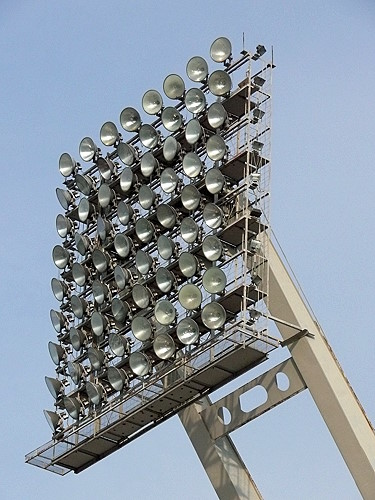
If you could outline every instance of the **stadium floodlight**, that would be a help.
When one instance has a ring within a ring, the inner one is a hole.
[[[177,326],[176,333],[178,338],[183,344],[188,345],[193,344],[198,341],[200,333],[198,325],[195,320],[189,317],[186,317],[179,322]]]
[[[142,102],[142,106],[144,110],[147,114],[154,115],[156,115],[161,110],[163,105],[163,101],[162,97],[158,91],[154,90],[149,90],[143,95]]]
[[[159,162],[158,161],[151,152],[146,152],[142,157],[140,162],[140,166],[142,174],[146,177],[150,177],[158,167],[159,166]]]
[[[134,162],[137,157],[137,154],[134,148],[130,145],[126,143],[120,142],[117,147],[117,152],[118,156],[122,163],[123,163],[128,166],[132,166]]]
[[[171,99],[179,99],[183,97],[185,90],[185,85],[183,79],[179,75],[173,74],[169,74],[165,79],[163,83],[163,90],[167,97]]]
[[[100,139],[102,143],[106,146],[112,146],[119,142],[120,138],[120,135],[115,124],[112,122],[107,122],[102,125],[100,132]]]
[[[86,137],[80,142],[79,149],[79,154],[83,161],[88,162],[94,159],[95,159],[99,152],[98,148],[94,142],[90,137]]]
[[[201,89],[193,88],[186,92],[185,97],[185,104],[187,110],[194,114],[199,114],[205,109],[206,105],[206,99],[204,94]]]
[[[208,86],[211,93],[216,96],[223,96],[228,95],[232,87],[232,83],[230,75],[226,72],[221,70],[217,70],[210,74],[208,81]]]
[[[131,107],[127,107],[122,110],[120,117],[120,121],[121,125],[126,131],[131,132],[135,132],[140,128],[141,124],[141,118],[137,110]]]
[[[79,166],[75,160],[67,153],[63,153],[60,157],[59,162],[59,169],[61,174],[65,177],[69,177],[69,176],[74,174]]]
[[[225,123],[227,119],[227,112],[224,107],[220,102],[213,102],[215,103],[211,104],[208,110],[207,117],[208,122],[211,127],[215,129],[221,128]]]
[[[126,387],[128,386],[128,377],[125,371],[121,369],[117,368],[113,366],[108,367],[107,376],[108,381],[112,388],[116,391],[121,391]]]
[[[186,72],[189,79],[195,82],[203,82],[207,78],[208,74],[208,65],[204,58],[197,56],[193,56],[188,62],[186,68]]]
[[[232,52],[232,47],[231,43],[229,39],[225,37],[220,37],[215,40],[211,45],[210,50],[210,55],[213,61],[218,62],[223,62],[227,60],[231,56]]]
[[[181,128],[183,121],[182,116],[179,112],[175,107],[167,107],[162,110],[161,118],[163,125],[168,131],[172,132],[176,132]]]

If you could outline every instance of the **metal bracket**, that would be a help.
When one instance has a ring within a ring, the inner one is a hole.
[[[201,411],[200,415],[206,426],[213,440],[226,435],[281,403],[302,391],[307,387],[293,359],[294,358],[290,358],[283,362],[234,391]],[[266,392],[267,398],[266,402],[249,411],[244,411],[241,407],[241,397],[254,388],[259,386],[264,388]],[[289,381],[289,385],[284,391],[278,384],[277,375],[283,373]],[[224,408],[230,415],[230,421],[225,424],[223,418]]]

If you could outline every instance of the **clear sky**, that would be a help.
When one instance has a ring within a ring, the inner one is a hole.
[[[173,72],[184,75],[186,62],[195,54],[209,59],[209,46],[217,36],[228,36],[237,55],[242,48],[242,32],[250,51],[259,43],[274,49],[273,124],[272,225],[345,372],[371,420],[375,422],[374,250],[375,176],[375,4],[372,0],[226,1],[108,1],[2,0],[0,19],[0,140],[1,318],[2,322],[1,401],[2,414],[0,498],[5,500],[86,499],[97,498],[120,499],[206,500],[217,498],[177,417],[172,419],[81,474],[61,477],[23,463],[25,454],[50,439],[50,430],[41,411],[54,405],[43,378],[55,372],[46,344],[56,336],[49,319],[49,309],[58,307],[50,289],[50,279],[57,274],[51,255],[52,247],[60,241],[55,229],[55,217],[60,211],[54,189],[62,183],[57,161],[64,151],[78,158],[78,144],[87,135],[99,142],[99,128],[107,120],[119,123],[119,114],[126,105],[140,108],[142,94],[151,87],[161,91],[164,77]],[[357,499],[361,497],[307,390],[231,435],[264,497],[277,500],[308,499]],[[279,361],[271,356],[268,368]],[[250,372],[242,381],[256,376]]]

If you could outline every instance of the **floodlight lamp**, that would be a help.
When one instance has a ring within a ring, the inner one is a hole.
[[[61,417],[58,413],[47,410],[43,410],[45,418],[46,418],[48,424],[53,432],[56,432],[62,425],[63,421]]]
[[[224,220],[224,215],[221,209],[217,205],[212,203],[208,203],[204,208],[203,213],[203,219],[207,226],[213,229],[217,229],[223,224]]]
[[[64,269],[67,266],[71,259],[70,253],[63,247],[59,245],[57,245],[53,248],[52,255],[53,261],[56,266],[60,269]]]
[[[203,165],[201,160],[200,158],[196,153],[192,152],[188,152],[183,158],[183,164],[182,162],[184,172],[188,177],[193,178],[197,177],[200,173],[202,169]]]
[[[211,160],[216,161],[223,159],[227,151],[227,148],[224,140],[219,134],[214,134],[208,138],[206,145],[207,154]]]
[[[154,262],[152,257],[146,252],[142,250],[138,250],[136,253],[135,260],[135,265],[140,274],[144,276],[148,274],[152,268]]]
[[[112,146],[119,142],[120,136],[116,126],[113,122],[107,122],[102,125],[100,132],[100,139],[102,143],[106,146]]]
[[[256,239],[251,239],[250,244],[250,252],[255,254],[261,252],[262,248],[262,242]]]
[[[174,228],[177,220],[177,216],[176,212],[173,207],[172,207],[167,204],[162,204],[157,207],[156,216],[157,214],[157,219],[161,226],[165,228],[170,229]]]
[[[207,269],[203,275],[202,279],[202,283],[204,288],[208,293],[213,294],[219,294],[223,292],[226,286],[227,282],[226,275],[223,270],[218,267],[213,266]]]
[[[74,282],[79,286],[84,286],[86,282],[87,282],[90,276],[90,274],[88,268],[82,264],[75,262],[72,266],[72,274]]]
[[[156,283],[160,291],[164,293],[168,293],[172,288],[175,282],[175,278],[172,272],[168,269],[163,267],[159,267],[156,272],[155,277]]]
[[[163,144],[163,156],[166,161],[169,162],[173,161],[179,152],[181,148],[181,146],[179,142],[172,136],[168,136],[165,140]]]
[[[137,156],[136,151],[132,146],[126,143],[120,142],[117,147],[117,152],[118,156],[122,163],[123,163],[128,166],[129,166],[133,165],[134,161],[135,160]]]
[[[211,44],[210,51],[210,56],[214,62],[224,62],[231,57],[232,51],[232,47],[231,43],[229,39],[225,37],[219,37]]]
[[[98,148],[92,139],[88,137],[85,137],[81,142],[79,146],[79,153],[82,160],[86,162],[90,161],[95,157],[97,156],[98,152]]]
[[[80,383],[82,376],[84,372],[82,366],[77,362],[68,361],[68,362],[67,366],[69,375],[71,378],[74,384],[78,385]]]
[[[143,96],[142,101],[142,106],[145,112],[150,115],[156,115],[162,108],[163,104],[163,100],[161,95],[158,91],[154,90],[147,90]]]
[[[197,272],[199,267],[199,262],[197,258],[195,256],[188,252],[182,252],[179,257],[178,264],[179,264],[179,268],[181,272],[185,277],[190,278],[194,276]]]
[[[63,389],[63,385],[61,381],[60,380],[45,376],[45,382],[49,391],[54,399],[58,399],[58,398],[61,394]]]
[[[257,121],[255,123],[262,119],[265,114],[265,112],[259,108],[255,108],[253,111],[253,119]]]
[[[221,256],[223,251],[223,247],[220,240],[217,236],[211,235],[207,235],[204,239],[202,243],[202,250],[204,255],[206,259],[212,262],[217,261]]]
[[[192,184],[185,185],[181,192],[181,200],[182,204],[187,210],[191,211],[195,210],[199,207],[201,198],[201,195],[198,189]]]
[[[208,122],[211,127],[215,129],[221,128],[225,123],[227,119],[227,112],[226,110],[222,104],[218,102],[215,102],[209,107],[207,115]]]
[[[181,127],[183,122],[182,116],[179,112],[175,107],[167,107],[163,109],[161,116],[162,123],[166,130],[171,131],[169,132],[174,132],[178,131]]]
[[[101,336],[106,332],[108,324],[108,321],[105,315],[96,311],[94,311],[90,319],[91,327],[93,333],[96,337],[100,337]]]
[[[63,281],[56,278],[52,278],[51,283],[51,287],[53,294],[58,301],[62,302],[65,297],[69,297],[70,295],[70,290],[68,284]]]
[[[179,75],[175,74],[169,74],[165,79],[163,83],[163,90],[166,96],[171,99],[179,99],[183,97],[185,90],[185,85],[183,79]]]
[[[150,177],[154,171],[158,168],[159,164],[158,160],[155,158],[151,152],[146,152],[141,158],[140,164],[141,170],[142,175],[146,177]]]
[[[85,386],[86,394],[87,392],[88,399],[92,404],[96,406],[100,404],[102,400],[105,393],[103,386],[102,385],[87,381]]]
[[[208,65],[204,58],[197,56],[193,56],[188,62],[186,68],[186,72],[189,79],[195,82],[203,82],[207,78],[208,74]]]
[[[101,281],[96,279],[92,283],[92,291],[94,300],[98,305],[102,305],[108,297],[109,295],[109,289],[107,285]]]
[[[112,175],[115,171],[115,166],[114,164],[109,158],[99,157],[96,163],[96,164],[101,175],[105,180],[110,180]]]
[[[83,174],[76,174],[75,177],[75,183],[79,192],[80,192],[86,196],[90,195],[92,190],[95,186],[95,182],[94,181],[89,175]]]
[[[121,125],[126,131],[131,132],[136,132],[140,128],[141,124],[141,118],[137,110],[131,107],[127,107],[122,110],[120,117],[120,121]]]
[[[85,299],[76,295],[72,295],[70,300],[71,304],[72,311],[75,317],[79,319],[83,319],[83,318],[86,313],[88,309],[88,304]]]
[[[160,136],[158,132],[152,125],[148,124],[144,124],[140,127],[139,132],[139,138],[143,146],[149,149],[155,148],[159,144],[160,140]]]
[[[74,200],[74,195],[68,190],[64,190],[60,188],[56,188],[56,195],[58,200],[60,204],[65,210],[69,209],[70,205],[72,205]]]
[[[50,316],[51,322],[53,326],[57,333],[59,333],[63,330],[67,323],[67,319],[66,318],[61,312],[51,309],[50,312]]]
[[[103,250],[96,248],[92,253],[92,261],[94,266],[97,271],[101,274],[105,273],[110,265],[111,261],[111,260],[108,253]]]
[[[222,305],[216,302],[210,302],[204,307],[202,311],[201,318],[203,323],[207,328],[211,330],[215,330],[221,328],[224,324],[226,320],[226,314],[225,310]]]
[[[78,208],[78,217],[80,221],[80,222],[85,223],[87,222],[91,215],[93,215],[95,211],[94,205],[93,204],[89,202],[87,198],[82,198],[79,203]]]
[[[127,339],[123,336],[119,334],[114,333],[109,335],[108,340],[109,347],[111,351],[114,355],[118,357],[122,357],[125,355],[129,354],[130,350],[129,343]]]
[[[256,52],[259,57],[263,56],[266,52],[266,48],[262,45],[258,45],[256,48]]]
[[[256,173],[254,173],[249,175],[250,189],[255,189],[259,186],[260,178],[260,174]]]
[[[128,387],[128,378],[125,371],[121,369],[112,366],[108,368],[107,373],[107,377],[108,381],[112,388],[116,391],[122,391],[124,387]]]
[[[217,70],[210,74],[208,81],[208,87],[210,92],[215,96],[225,96],[229,95],[230,91],[232,88],[232,81],[230,75],[226,72],[222,70]]]
[[[161,174],[160,179],[160,184],[162,189],[165,193],[169,194],[175,191],[179,183],[179,178],[173,168],[169,167],[166,167]]]
[[[201,137],[203,133],[199,120],[198,120],[194,118],[189,121],[186,126],[185,131],[185,137],[188,144],[193,145],[197,143]]]
[[[172,256],[175,250],[175,243],[171,239],[164,235],[160,235],[158,238],[157,243],[157,247],[159,255],[165,260],[169,260]]]
[[[194,220],[194,219],[190,217],[186,217],[181,221],[180,230],[181,236],[183,240],[187,243],[193,243],[197,240],[199,233],[199,228],[197,224]]]
[[[257,153],[260,153],[262,150],[263,149],[264,143],[261,142],[257,140],[253,140],[252,145],[253,150]]]
[[[134,374],[140,377],[145,376],[151,372],[152,368],[151,363],[148,357],[144,354],[140,352],[133,352],[129,357],[129,364],[130,368]]]
[[[115,194],[113,190],[105,183],[104,183],[99,187],[98,194],[98,199],[99,205],[103,208],[107,208],[115,198]]]
[[[63,400],[63,405],[68,413],[74,420],[78,420],[82,409],[82,405],[78,398],[72,397],[64,397]]]
[[[152,335],[153,330],[150,321],[146,317],[142,316],[136,316],[132,321],[131,325],[131,329],[133,334],[136,339],[142,342],[149,340]]]
[[[145,218],[141,218],[139,219],[138,219],[135,225],[135,229],[136,235],[140,241],[141,242],[145,244],[150,242],[153,238],[155,233],[155,229],[153,224],[148,220]]]
[[[52,361],[58,366],[62,360],[66,359],[66,353],[62,346],[51,341],[48,344],[48,348]]]
[[[199,338],[199,328],[196,322],[190,317],[186,317],[179,322],[177,326],[176,333],[178,338],[182,343],[186,345],[190,345],[197,342]]]
[[[60,157],[59,162],[59,170],[61,174],[65,177],[68,177],[76,172],[78,165],[76,161],[67,153],[63,153]]]
[[[127,226],[133,218],[134,212],[132,206],[122,201],[121,200],[118,204],[117,209],[117,214],[118,218],[122,225]]]
[[[100,370],[104,363],[106,358],[105,353],[101,350],[92,346],[88,348],[87,353],[90,362],[93,369],[96,370]]]
[[[123,193],[128,193],[132,187],[136,182],[137,179],[130,167],[125,167],[120,176],[120,188]]]
[[[221,171],[217,168],[211,168],[207,173],[205,179],[205,184],[207,189],[209,193],[214,194],[219,194],[223,189],[225,185],[225,180],[224,176]]]
[[[154,313],[156,319],[162,326],[171,325],[175,320],[176,316],[176,312],[175,308],[171,302],[165,299],[162,299],[157,302],[155,306]]]
[[[81,234],[79,233],[75,233],[74,238],[76,246],[77,251],[83,256],[85,256],[88,251],[91,247],[91,239],[86,235]]]
[[[258,75],[255,75],[253,79],[253,83],[259,88],[263,86],[266,80]]]
[[[122,233],[117,233],[114,239],[114,246],[115,250],[117,253],[121,258],[125,258],[129,255],[132,250],[133,246],[133,242],[132,241],[126,234]]]
[[[86,340],[86,335],[80,329],[73,327],[69,329],[69,338],[72,345],[75,351],[80,351],[80,350],[85,343],[87,339]]]
[[[150,304],[152,296],[150,290],[145,286],[137,283],[133,286],[132,291],[132,298],[134,303],[138,308],[142,309],[146,309]]]
[[[97,231],[99,238],[103,241],[105,241],[108,236],[112,233],[113,229],[112,223],[108,221],[101,216],[97,216]]]
[[[155,353],[157,357],[163,360],[168,359],[174,354],[176,349],[175,344],[173,338],[169,334],[165,333],[161,333],[157,335],[153,343],[153,348]]]
[[[138,194],[138,199],[139,203],[144,210],[148,210],[152,207],[155,202],[156,198],[156,194],[155,193],[148,185],[144,184],[140,187]]]
[[[199,308],[202,302],[202,294],[200,289],[196,285],[188,283],[182,286],[179,292],[178,298],[180,303],[185,309],[190,310],[194,310]]]
[[[204,94],[201,90],[196,88],[191,88],[193,89],[188,90],[185,96],[185,105],[188,111],[194,114],[201,113],[205,109],[206,105],[206,99]]]
[[[126,286],[130,279],[129,272],[128,270],[123,268],[119,265],[117,265],[114,269],[114,276],[115,282],[119,290],[123,290]]]
[[[259,319],[262,315],[263,314],[259,311],[255,309],[251,309],[249,312],[249,316],[255,321]]]

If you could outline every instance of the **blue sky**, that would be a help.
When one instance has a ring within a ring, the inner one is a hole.
[[[60,210],[54,191],[63,181],[58,169],[58,157],[65,151],[78,158],[78,144],[87,135],[99,142],[99,128],[107,120],[119,122],[119,114],[126,105],[140,108],[142,93],[151,88],[161,89],[165,76],[172,73],[184,74],[186,62],[194,55],[209,56],[209,47],[217,36],[227,36],[232,42],[235,55],[242,49],[242,32],[249,50],[260,43],[274,50],[276,68],[273,82],[272,225],[344,370],[371,420],[375,423],[375,360],[373,314],[375,271],[374,247],[375,179],[374,167],[375,147],[375,5],[371,0],[291,1],[206,1],[175,2],[127,1],[3,1],[0,19],[0,129],[1,165],[0,202],[1,305],[3,361],[0,365],[2,386],[1,479],[0,497],[6,499],[120,498],[191,499],[212,499],[216,497],[178,419],[174,418],[83,473],[62,478],[23,463],[25,454],[50,439],[50,431],[41,410],[52,407],[52,401],[43,378],[55,372],[46,345],[56,336],[49,319],[49,309],[57,306],[50,289],[50,279],[57,274],[51,258],[52,247],[59,242],[54,221]],[[265,499],[360,499],[354,483],[307,391],[231,434]],[[271,356],[269,368],[278,361]],[[250,372],[242,381],[256,376]]]

